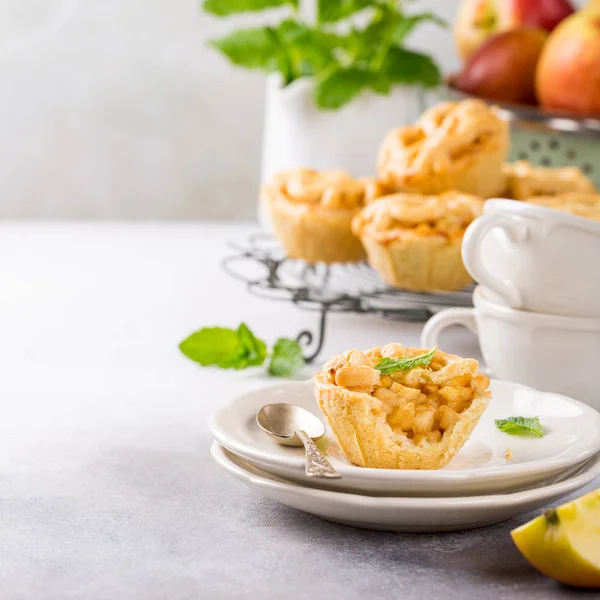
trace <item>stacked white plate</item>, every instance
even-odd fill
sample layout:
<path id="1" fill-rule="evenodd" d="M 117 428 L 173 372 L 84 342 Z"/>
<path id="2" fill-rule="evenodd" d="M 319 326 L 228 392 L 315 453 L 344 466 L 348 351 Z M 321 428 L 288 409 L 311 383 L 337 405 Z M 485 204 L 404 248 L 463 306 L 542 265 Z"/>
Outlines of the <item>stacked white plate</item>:
<path id="1" fill-rule="evenodd" d="M 585 404 L 560 395 L 539 392 L 525 386 L 492 380 L 492 400 L 468 442 L 447 466 L 435 471 L 390 470 L 357 467 L 347 461 L 329 429 L 318 445 L 341 475 L 342 479 L 314 479 L 304 475 L 304 449 L 279 445 L 260 430 L 255 420 L 256 412 L 267 403 L 288 402 L 303 407 L 323 419 L 314 397 L 312 381 L 297 383 L 284 383 L 254 391 L 236 398 L 212 414 L 210 426 L 215 439 L 212 454 L 217 463 L 233 476 L 271 499 L 330 521 L 371 529 L 408 532 L 438 532 L 472 528 L 492 524 L 522 513 L 543 507 L 584 487 L 600 476 L 600 414 Z M 546 433 L 542 438 L 509 435 L 500 431 L 493 421 L 511 416 L 539 417 Z"/>

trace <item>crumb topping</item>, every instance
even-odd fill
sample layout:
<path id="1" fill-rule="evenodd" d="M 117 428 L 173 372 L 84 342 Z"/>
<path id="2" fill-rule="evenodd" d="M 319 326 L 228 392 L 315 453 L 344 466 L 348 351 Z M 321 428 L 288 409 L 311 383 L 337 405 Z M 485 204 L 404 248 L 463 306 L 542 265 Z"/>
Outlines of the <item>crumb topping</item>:
<path id="1" fill-rule="evenodd" d="M 294 169 L 281 172 L 276 175 L 271 183 L 266 186 L 265 191 L 272 201 L 284 200 L 295 204 L 333 209 L 356 209 L 384 194 L 384 188 L 378 181 L 372 178 L 355 179 L 343 170 L 330 170 L 320 171 L 308 169 Z"/>
<path id="2" fill-rule="evenodd" d="M 537 196 L 550 196 L 575 192 L 583 194 L 594 194 L 596 189 L 592 181 L 584 175 L 578 167 L 549 167 L 535 166 L 527 161 L 516 161 L 518 162 L 505 164 L 503 169 L 507 184 L 507 194 L 514 199 L 523 200 Z"/>
<path id="3" fill-rule="evenodd" d="M 549 196 L 535 197 L 527 200 L 528 203 L 555 209 L 579 216 L 597 221 L 600 221 L 600 195 L 593 194 L 568 193 L 555 196 Z"/>
<path id="4" fill-rule="evenodd" d="M 447 192 L 440 195 L 429 196 L 417 194 L 398 193 L 386 196 L 367 206 L 355 218 L 353 224 L 353 232 L 359 236 L 366 228 L 375 239 L 383 243 L 403 239 L 426 236 L 441 236 L 451 243 L 460 243 L 468 225 L 482 213 L 483 200 L 475 196 L 456 192 Z"/>
<path id="5" fill-rule="evenodd" d="M 378 159 L 379 171 L 385 182 L 387 175 L 400 175 L 409 178 L 415 175 L 434 174 L 450 169 L 453 164 L 462 161 L 467 161 L 476 153 L 496 148 L 505 142 L 508 136 L 507 124 L 497 115 L 496 111 L 481 100 L 471 99 L 458 102 L 446 102 L 435 106 L 424 112 L 414 125 L 393 130 L 386 137 L 381 147 Z"/>

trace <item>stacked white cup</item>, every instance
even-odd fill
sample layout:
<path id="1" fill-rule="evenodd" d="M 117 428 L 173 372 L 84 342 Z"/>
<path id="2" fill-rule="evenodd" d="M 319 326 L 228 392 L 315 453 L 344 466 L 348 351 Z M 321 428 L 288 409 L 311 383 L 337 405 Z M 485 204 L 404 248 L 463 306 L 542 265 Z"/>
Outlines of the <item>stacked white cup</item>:
<path id="1" fill-rule="evenodd" d="M 519 201 L 496 199 L 485 202 L 484 213 L 467 230 L 463 241 L 462 254 L 466 268 L 479 285 L 474 292 L 474 308 L 458 308 L 441 311 L 426 324 L 421 339 L 424 348 L 436 345 L 440 332 L 449 325 L 462 324 L 477 333 L 485 362 L 495 377 L 528 385 L 541 390 L 559 393 L 579 399 L 600 410 L 600 386 L 596 381 L 600 372 L 600 223 L 564 212 Z"/>

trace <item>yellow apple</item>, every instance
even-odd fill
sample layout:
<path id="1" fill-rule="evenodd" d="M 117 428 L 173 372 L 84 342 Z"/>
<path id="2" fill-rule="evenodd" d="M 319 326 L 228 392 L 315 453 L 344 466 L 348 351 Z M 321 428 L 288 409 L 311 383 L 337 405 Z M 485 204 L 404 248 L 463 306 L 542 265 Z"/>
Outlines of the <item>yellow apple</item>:
<path id="1" fill-rule="evenodd" d="M 588 7 L 563 21 L 551 34 L 542 52 L 538 65 L 536 79 L 537 98 L 544 108 L 581 114 L 600 114 L 600 8 Z"/>
<path id="2" fill-rule="evenodd" d="M 547 511 L 541 516 L 534 519 L 511 532 L 513 540 L 526 559 L 538 570 L 557 581 L 574 586 L 593 588 L 600 587 L 600 488 L 576 500 Z"/>
<path id="3" fill-rule="evenodd" d="M 570 0 L 462 0 L 454 24 L 454 35 L 459 52 L 463 59 L 467 59 L 489 38 L 499 33 L 523 26 L 536 28 L 551 31 L 564 19 L 573 13 L 574 9 Z"/>

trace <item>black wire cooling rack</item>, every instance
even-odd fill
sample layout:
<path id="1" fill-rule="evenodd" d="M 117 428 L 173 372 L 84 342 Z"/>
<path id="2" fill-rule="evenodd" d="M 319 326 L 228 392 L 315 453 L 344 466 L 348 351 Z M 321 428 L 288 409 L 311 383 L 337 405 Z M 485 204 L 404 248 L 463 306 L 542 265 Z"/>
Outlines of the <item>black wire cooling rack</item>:
<path id="1" fill-rule="evenodd" d="M 308 330 L 300 332 L 297 338 L 307 352 L 305 360 L 310 363 L 321 351 L 326 333 L 327 315 L 332 312 L 346 312 L 364 314 L 374 314 L 386 318 L 404 321 L 424 321 L 441 309 L 450 306 L 472 306 L 472 288 L 456 292 L 438 292 L 422 293 L 391 288 L 382 281 L 376 272 L 363 262 L 328 265 L 322 264 L 310 265 L 302 261 L 288 258 L 272 236 L 260 233 L 251 236 L 243 244 L 229 243 L 232 253 L 223 260 L 223 266 L 230 275 L 245 283 L 249 292 L 265 299 L 292 302 L 300 308 L 319 312 L 319 325 L 316 335 Z"/>

